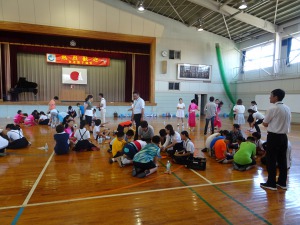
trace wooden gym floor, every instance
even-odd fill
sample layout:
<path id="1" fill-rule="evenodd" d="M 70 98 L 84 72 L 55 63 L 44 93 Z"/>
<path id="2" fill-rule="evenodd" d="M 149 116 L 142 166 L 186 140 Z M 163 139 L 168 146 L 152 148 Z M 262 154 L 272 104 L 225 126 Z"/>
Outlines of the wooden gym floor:
<path id="1" fill-rule="evenodd" d="M 288 177 L 288 190 L 269 191 L 260 188 L 259 183 L 266 180 L 267 173 L 265 167 L 258 162 L 256 168 L 243 172 L 233 170 L 231 165 L 221 165 L 207 155 L 207 167 L 205 171 L 196 171 L 188 169 L 180 165 L 173 164 L 171 168 L 173 172 L 170 176 L 164 173 L 167 158 L 161 159 L 158 172 L 143 179 L 136 178 L 131 176 L 131 166 L 120 168 L 117 163 L 110 165 L 108 159 L 110 155 L 107 151 L 109 144 L 101 144 L 101 151 L 89 152 L 72 152 L 68 155 L 60 156 L 55 155 L 53 151 L 54 144 L 53 135 L 56 130 L 46 126 L 23 127 L 24 135 L 33 143 L 30 147 L 20 150 L 7 150 L 7 155 L 0 158 L 0 225 L 14 224 L 109 224 L 225 224 L 299 224 L 300 220 L 300 144 L 299 139 L 300 125 L 292 125 L 292 130 L 288 137 L 293 147 L 292 153 L 293 161 Z M 203 134 L 204 118 L 197 121 L 197 130 L 190 135 L 198 150 L 204 148 L 205 138 Z M 165 119 L 161 118 L 147 118 L 149 124 L 153 125 L 156 133 L 164 126 L 164 122 L 173 124 L 176 128 L 176 118 Z M 223 118 L 223 129 L 230 129 L 232 125 L 232 120 Z M 107 126 L 113 130 L 121 120 L 110 120 Z M 11 121 L 1 118 L 0 123 L 2 128 Z M 46 144 L 50 145 L 48 152 L 38 149 Z M 262 139 L 266 139 L 266 129 L 262 128 Z M 249 128 L 244 125 L 243 130 Z"/>

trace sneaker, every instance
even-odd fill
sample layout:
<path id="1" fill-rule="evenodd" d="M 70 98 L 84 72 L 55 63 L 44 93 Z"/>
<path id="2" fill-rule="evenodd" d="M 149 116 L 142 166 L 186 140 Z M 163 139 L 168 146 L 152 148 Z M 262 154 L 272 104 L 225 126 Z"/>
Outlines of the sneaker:
<path id="1" fill-rule="evenodd" d="M 141 171 L 141 169 L 134 166 L 133 165 L 132 176 L 134 177 L 138 175 Z"/>
<path id="2" fill-rule="evenodd" d="M 111 164 L 114 162 L 112 158 L 110 158 L 109 161 L 110 165 Z"/>
<path id="3" fill-rule="evenodd" d="M 135 177 L 137 175 L 137 171 L 135 166 L 133 166 L 132 172 L 132 176 Z"/>
<path id="4" fill-rule="evenodd" d="M 279 185 L 281 184 L 276 183 L 276 186 L 284 190 L 287 190 L 287 186 Z"/>
<path id="5" fill-rule="evenodd" d="M 139 178 L 143 178 L 147 176 L 148 173 L 149 175 L 150 171 L 149 170 L 145 170 L 144 172 L 138 174 L 137 177 Z"/>
<path id="6" fill-rule="evenodd" d="M 260 183 L 260 187 L 266 189 L 273 190 L 277 190 L 277 188 L 275 185 L 274 187 L 270 186 L 266 183 Z"/>

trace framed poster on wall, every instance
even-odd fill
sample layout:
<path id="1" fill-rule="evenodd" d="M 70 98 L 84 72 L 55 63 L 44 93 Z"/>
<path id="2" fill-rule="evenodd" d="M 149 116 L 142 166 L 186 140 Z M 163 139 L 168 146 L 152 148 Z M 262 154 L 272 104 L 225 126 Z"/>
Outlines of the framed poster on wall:
<path id="1" fill-rule="evenodd" d="M 188 80 L 211 81 L 212 66 L 210 65 L 192 64 L 178 64 L 177 79 Z"/>

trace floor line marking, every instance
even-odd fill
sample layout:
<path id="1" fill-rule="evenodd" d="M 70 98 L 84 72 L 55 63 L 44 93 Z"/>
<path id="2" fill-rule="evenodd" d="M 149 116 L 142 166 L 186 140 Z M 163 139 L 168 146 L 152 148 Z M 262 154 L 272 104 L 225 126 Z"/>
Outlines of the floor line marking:
<path id="1" fill-rule="evenodd" d="M 224 215 L 211 204 L 202 197 L 197 191 L 190 187 L 191 188 L 187 188 L 194 194 L 204 203 L 212 210 L 222 219 L 228 224 L 232 225 L 233 223 Z M 178 174 L 172 173 L 172 175 L 176 177 L 180 182 L 186 186 L 189 186 L 178 176 L 176 175 Z"/>
<path id="2" fill-rule="evenodd" d="M 235 202 L 243 208 L 245 209 L 253 215 L 257 217 L 257 218 L 270 225 L 272 224 L 269 221 L 258 214 L 242 203 L 233 197 L 223 190 L 217 186 L 216 185 L 212 185 L 213 187 L 225 195 L 233 201 Z M 200 174 L 197 172 L 193 170 L 192 171 L 200 177 L 209 182 L 210 182 L 211 185 L 213 183 L 211 182 L 204 177 Z M 250 180 L 255 180 L 253 179 L 252 179 Z"/>
<path id="3" fill-rule="evenodd" d="M 43 169 L 40 173 L 37 179 L 31 189 L 27 196 L 22 205 L 27 205 L 27 203 L 28 203 L 36 188 L 43 175 L 51 161 L 55 153 L 54 150 L 51 155 L 45 165 Z"/>
<path id="4" fill-rule="evenodd" d="M 50 163 L 51 160 L 55 152 L 53 151 L 49 158 L 44 167 L 40 173 L 34 184 L 31 189 L 18 212 L 16 216 L 15 215 L 13 222 L 12 220 L 12 225 L 18 224 L 17 223 L 24 210 L 28 203 L 36 188 L 44 173 Z"/>
<path id="5" fill-rule="evenodd" d="M 86 194 L 77 196 L 77 198 L 83 198 L 96 196 L 107 193 L 124 189 L 128 189 L 129 188 L 138 186 L 142 184 L 148 183 L 154 180 L 158 179 L 163 176 L 166 176 L 166 174 L 162 174 L 160 175 L 159 175 L 150 179 L 145 179 L 147 180 L 142 181 L 129 185 L 113 189 L 107 190 L 108 191 L 95 192 L 90 194 Z M 179 169 L 183 168 L 182 164 L 181 166 L 179 166 L 173 170 L 171 171 L 177 171 Z"/>
<path id="6" fill-rule="evenodd" d="M 210 184 L 214 183 L 212 182 L 197 172 L 193 169 L 190 169 L 191 171 L 204 180 Z"/>
<path id="7" fill-rule="evenodd" d="M 141 191 L 134 192 L 130 192 L 115 194 L 88 197 L 84 198 L 78 198 L 65 200 L 61 200 L 46 202 L 34 203 L 30 203 L 23 207 L 29 207 L 42 205 L 46 205 L 63 203 L 80 201 L 87 200 L 98 199 L 114 197 L 134 195 L 138 194 L 149 193 L 159 192 L 176 190 L 192 188 L 210 186 L 221 184 L 227 184 L 240 182 L 251 181 L 254 179 L 242 179 L 244 180 L 239 180 L 224 182 L 219 182 L 208 184 L 210 183 L 193 185 L 175 187 L 169 188 L 156 189 Z M 0 210 L 11 209 L 19 208 L 23 206 L 24 205 L 17 205 L 19 206 L 14 206 L 0 207 Z"/>

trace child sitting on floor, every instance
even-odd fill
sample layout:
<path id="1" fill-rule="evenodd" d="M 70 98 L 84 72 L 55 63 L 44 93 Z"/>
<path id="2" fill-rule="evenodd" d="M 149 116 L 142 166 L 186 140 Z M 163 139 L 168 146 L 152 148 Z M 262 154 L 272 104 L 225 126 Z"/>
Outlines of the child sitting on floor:
<path id="1" fill-rule="evenodd" d="M 49 119 L 46 114 L 42 111 L 38 114 L 40 114 L 38 122 L 39 125 L 48 125 L 49 121 Z"/>
<path id="2" fill-rule="evenodd" d="M 182 131 L 180 135 L 181 135 L 181 139 L 183 142 L 183 151 L 176 151 L 173 157 L 173 161 L 176 163 L 180 164 L 185 165 L 189 164 L 190 160 L 191 159 L 193 158 L 194 150 L 195 149 L 194 145 L 191 140 L 187 131 Z"/>
<path id="3" fill-rule="evenodd" d="M 25 116 L 27 117 L 24 119 L 24 125 L 28 126 L 32 126 L 36 125 L 34 115 L 33 114 L 27 115 L 25 112 L 24 115 Z"/>
<path id="4" fill-rule="evenodd" d="M 132 176 L 136 177 L 143 178 L 157 171 L 157 159 L 161 157 L 160 154 L 160 146 L 159 148 L 160 141 L 160 137 L 156 135 L 157 136 L 153 136 L 152 141 L 152 142 L 146 145 L 142 150 L 135 154 L 134 158 L 133 159 L 133 165 Z"/>
<path id="5" fill-rule="evenodd" d="M 265 141 L 262 141 L 261 138 L 261 134 L 258 132 L 253 132 L 252 135 L 253 139 L 254 137 L 255 142 L 254 142 L 256 146 L 256 154 L 262 156 L 260 155 L 264 155 L 266 151 L 265 150 L 263 146 L 263 145 Z"/>
<path id="6" fill-rule="evenodd" d="M 124 132 L 117 132 L 117 137 L 114 141 L 112 145 L 112 155 L 113 157 L 109 159 L 109 163 L 112 163 L 117 161 L 119 163 L 120 167 L 122 167 L 121 160 L 121 156 L 123 155 L 122 151 L 124 146 L 126 143 L 126 141 L 124 139 Z"/>
<path id="7" fill-rule="evenodd" d="M 233 161 L 233 156 L 229 153 L 228 152 L 228 147 L 227 147 L 232 141 L 232 137 L 229 135 L 227 135 L 225 139 L 221 139 L 216 141 L 214 147 L 213 146 L 214 150 L 216 159 L 217 162 L 225 164 L 230 163 Z"/>
<path id="8" fill-rule="evenodd" d="M 69 134 L 64 131 L 64 126 L 60 124 L 60 125 L 57 126 L 56 129 L 57 134 L 54 134 L 54 139 L 56 142 L 56 146 L 55 144 L 54 150 L 57 155 L 65 154 L 69 153 Z"/>
<path id="9" fill-rule="evenodd" d="M 132 164 L 133 162 L 134 155 L 138 152 L 144 147 L 145 147 L 147 143 L 145 141 L 139 140 L 137 140 L 126 144 L 125 145 L 123 149 L 123 156 L 121 158 L 121 162 L 123 165 Z"/>
<path id="10" fill-rule="evenodd" d="M 110 139 L 110 136 L 107 136 L 111 133 L 109 131 L 105 132 L 101 132 L 101 121 L 100 119 L 96 119 L 95 121 L 95 125 L 93 129 L 93 136 L 96 141 L 99 139 L 97 138 L 103 138 L 104 140 L 106 139 Z"/>
<path id="11" fill-rule="evenodd" d="M 22 131 L 19 126 L 15 126 L 14 124 L 7 124 L 6 128 L 7 132 L 7 136 L 9 141 L 9 143 L 7 147 L 7 149 L 17 149 L 24 148 L 30 145 L 31 145 L 24 136 Z"/>
<path id="12" fill-rule="evenodd" d="M 68 116 L 69 115 L 74 119 L 77 115 L 76 111 L 71 107 L 73 106 L 69 106 L 68 109 L 67 114 L 68 112 Z"/>
<path id="13" fill-rule="evenodd" d="M 17 113 L 18 114 L 14 116 L 14 121 L 15 125 L 19 125 L 23 123 L 24 123 L 24 119 L 25 117 L 20 109 L 19 111 L 18 109 Z"/>
<path id="14" fill-rule="evenodd" d="M 86 151 L 84 150 L 90 151 L 101 150 L 89 141 L 90 137 L 90 133 L 85 127 L 86 124 L 84 120 L 80 122 L 80 129 L 77 129 L 75 132 L 74 136 L 77 140 L 77 141 L 73 150 L 76 151 Z"/>
<path id="15" fill-rule="evenodd" d="M 6 139 L 1 136 L 0 137 L 0 156 L 5 156 L 6 147 L 7 147 L 9 143 L 7 139 Z"/>
<path id="16" fill-rule="evenodd" d="M 235 153 L 233 163 L 233 168 L 240 171 L 244 171 L 253 168 L 256 163 L 255 159 L 256 151 L 256 146 L 254 143 L 254 138 L 249 136 L 246 142 L 242 142 L 238 151 Z"/>

